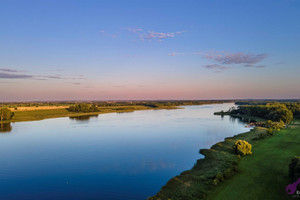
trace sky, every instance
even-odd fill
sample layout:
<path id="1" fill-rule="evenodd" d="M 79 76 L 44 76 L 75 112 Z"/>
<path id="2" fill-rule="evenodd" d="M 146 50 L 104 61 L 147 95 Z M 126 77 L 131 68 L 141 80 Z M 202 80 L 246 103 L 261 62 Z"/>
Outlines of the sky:
<path id="1" fill-rule="evenodd" d="M 228 99 L 300 98 L 300 22 L 300 0 L 216 0 L 212 1 L 196 0 L 113 0 L 0 0 L 0 101 L 94 100 L 141 100 Z"/>

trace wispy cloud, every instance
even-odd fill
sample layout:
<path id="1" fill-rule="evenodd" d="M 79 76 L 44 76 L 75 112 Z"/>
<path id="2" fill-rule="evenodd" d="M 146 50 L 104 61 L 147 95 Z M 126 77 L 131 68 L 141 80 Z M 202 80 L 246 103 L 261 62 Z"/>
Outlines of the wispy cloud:
<path id="1" fill-rule="evenodd" d="M 0 72 L 0 79 L 31 79 L 35 77 L 31 75 L 21 74 L 15 74 Z"/>
<path id="2" fill-rule="evenodd" d="M 221 64 L 255 64 L 261 61 L 267 57 L 267 54 L 263 53 L 262 54 L 244 53 L 240 52 L 242 53 L 236 53 L 221 55 L 223 54 L 208 54 L 204 56 L 204 57 L 208 59 L 213 60 Z"/>
<path id="3" fill-rule="evenodd" d="M 223 71 L 231 67 L 234 65 L 242 66 L 250 68 L 263 68 L 267 66 L 259 64 L 258 64 L 268 56 L 266 53 L 254 54 L 256 53 L 245 53 L 241 52 L 237 53 L 219 52 L 195 52 L 194 55 L 199 55 L 205 58 L 216 62 L 215 63 L 210 65 L 208 65 L 202 66 L 209 69 L 217 70 L 214 72 L 218 73 Z"/>
<path id="4" fill-rule="evenodd" d="M 48 79 L 62 79 L 62 77 L 53 75 L 48 75 L 50 76 L 37 76 L 40 77 Z"/>
<path id="5" fill-rule="evenodd" d="M 24 79 L 39 80 L 41 81 L 55 79 L 59 80 L 72 79 L 78 79 L 82 80 L 85 79 L 84 75 L 76 75 L 76 77 L 72 77 L 57 75 L 35 75 L 27 73 L 19 73 L 21 72 L 25 72 L 19 70 L 4 68 L 0 68 L 0 79 Z"/>
<path id="6" fill-rule="evenodd" d="M 208 69 L 213 69 L 224 70 L 228 69 L 228 67 L 219 65 L 217 64 L 213 64 L 211 65 L 207 65 L 201 66 Z"/>
<path id="7" fill-rule="evenodd" d="M 144 41 L 145 40 L 151 41 L 155 40 L 157 41 L 161 41 L 164 39 L 169 38 L 173 38 L 180 34 L 187 31 L 168 32 L 161 32 L 149 30 L 145 30 L 141 28 L 134 28 L 128 27 L 124 29 L 124 30 L 128 31 L 137 35 L 139 39 L 140 40 Z"/>
<path id="8" fill-rule="evenodd" d="M 138 33 L 143 31 L 143 29 L 141 28 L 134 28 L 128 27 L 123 30 L 126 30 L 133 33 Z"/>
<path id="9" fill-rule="evenodd" d="M 175 52 L 171 52 L 173 53 L 169 53 L 168 56 L 174 56 L 183 55 L 185 53 Z"/>
<path id="10" fill-rule="evenodd" d="M 213 64 L 209 65 L 205 65 L 201 67 L 209 69 L 212 70 L 214 70 L 214 73 L 220 73 L 228 69 L 229 69 L 229 67 L 216 64 Z"/>
<path id="11" fill-rule="evenodd" d="M 177 32 L 160 32 L 152 31 L 148 31 L 146 32 L 148 33 L 139 35 L 142 40 L 156 40 L 161 41 L 166 38 L 173 38 L 177 35 L 181 34 L 182 32 L 183 31 Z"/>
<path id="12" fill-rule="evenodd" d="M 12 69 L 4 68 L 0 68 L 0 71 L 9 72 L 20 72 L 20 71 Z"/>
<path id="13" fill-rule="evenodd" d="M 263 68 L 266 66 L 264 65 L 255 65 L 251 64 L 247 64 L 243 66 L 246 66 L 244 67 L 257 68 Z"/>

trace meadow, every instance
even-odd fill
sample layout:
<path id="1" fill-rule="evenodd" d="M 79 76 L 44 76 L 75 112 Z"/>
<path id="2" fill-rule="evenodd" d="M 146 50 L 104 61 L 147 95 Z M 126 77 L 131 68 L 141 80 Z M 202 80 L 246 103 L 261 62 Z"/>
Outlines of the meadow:
<path id="1" fill-rule="evenodd" d="M 233 177 L 217 186 L 213 191 L 208 194 L 207 199 L 210 200 L 219 200 L 243 199 L 247 200 L 258 199 L 293 199 L 292 196 L 286 193 L 285 188 L 291 182 L 288 176 L 288 166 L 294 156 L 300 153 L 300 125 L 291 125 L 291 126 L 276 133 L 273 137 L 269 137 L 263 140 L 253 141 L 253 152 L 252 156 L 247 156 L 240 161 L 239 166 L 239 172 Z"/>

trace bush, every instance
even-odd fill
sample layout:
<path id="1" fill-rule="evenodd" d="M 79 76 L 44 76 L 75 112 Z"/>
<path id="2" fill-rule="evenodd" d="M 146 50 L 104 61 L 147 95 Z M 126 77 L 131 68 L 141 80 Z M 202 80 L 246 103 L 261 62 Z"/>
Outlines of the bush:
<path id="1" fill-rule="evenodd" d="M 273 128 L 268 128 L 267 131 L 267 135 L 273 135 L 274 133 L 274 132 Z"/>
<path id="2" fill-rule="evenodd" d="M 233 146 L 233 150 L 235 154 L 244 156 L 245 155 L 250 155 L 252 154 L 251 149 L 252 151 L 252 145 L 247 142 L 248 141 L 242 140 L 237 140 Z"/>
<path id="3" fill-rule="evenodd" d="M 70 106 L 68 109 L 69 111 L 74 112 L 98 112 L 99 110 L 97 106 L 93 104 L 80 103 L 78 104 L 73 105 L 75 106 Z"/>
<path id="4" fill-rule="evenodd" d="M 294 157 L 291 161 L 291 163 L 289 165 L 289 177 L 293 180 L 291 181 L 296 181 L 299 177 L 300 179 L 300 157 L 298 156 L 299 157 Z"/>
<path id="5" fill-rule="evenodd" d="M 0 121 L 9 120 L 13 117 L 14 113 L 13 112 L 12 113 L 10 109 L 6 108 L 1 108 L 0 111 Z"/>

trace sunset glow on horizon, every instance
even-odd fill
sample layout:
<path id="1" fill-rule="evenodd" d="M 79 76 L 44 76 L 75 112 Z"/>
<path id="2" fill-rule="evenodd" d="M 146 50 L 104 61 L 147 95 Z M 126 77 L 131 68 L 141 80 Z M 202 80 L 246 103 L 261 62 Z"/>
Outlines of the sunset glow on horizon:
<path id="1" fill-rule="evenodd" d="M 68 0 L 55 1 L 4 1 L 0 3 L 0 87 L 1 92 L 0 101 L 97 100 L 174 100 L 219 99 L 282 99 L 300 98 L 300 59 L 299 55 L 300 37 L 300 2 L 291 0 L 271 1 L 178 1 L 77 1 Z"/>

